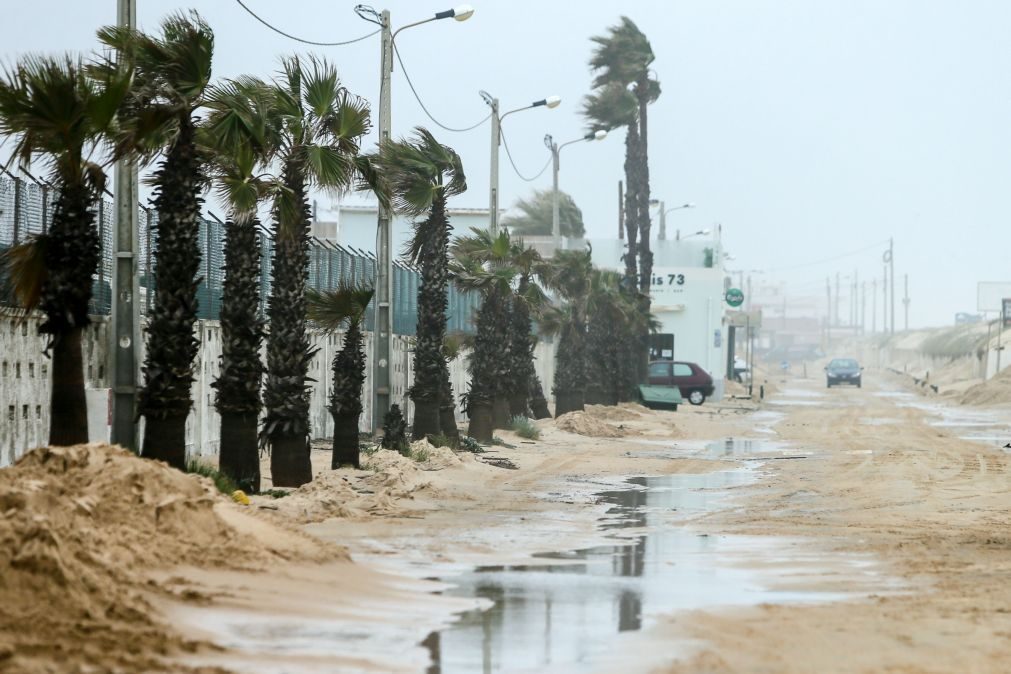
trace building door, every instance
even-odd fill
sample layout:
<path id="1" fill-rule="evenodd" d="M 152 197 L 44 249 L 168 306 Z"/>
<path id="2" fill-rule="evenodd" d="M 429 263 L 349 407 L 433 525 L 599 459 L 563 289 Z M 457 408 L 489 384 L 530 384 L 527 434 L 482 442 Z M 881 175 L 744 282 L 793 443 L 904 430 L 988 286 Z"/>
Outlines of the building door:
<path id="1" fill-rule="evenodd" d="M 674 356 L 674 335 L 670 333 L 664 334 L 651 334 L 649 344 L 650 346 L 649 361 L 660 360 L 671 360 Z"/>

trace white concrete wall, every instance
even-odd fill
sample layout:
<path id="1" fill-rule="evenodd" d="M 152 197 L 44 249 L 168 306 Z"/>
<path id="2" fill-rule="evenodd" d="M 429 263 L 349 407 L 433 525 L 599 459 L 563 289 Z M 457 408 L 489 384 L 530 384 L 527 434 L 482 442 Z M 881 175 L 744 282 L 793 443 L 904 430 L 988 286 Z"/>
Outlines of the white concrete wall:
<path id="1" fill-rule="evenodd" d="M 45 341 L 37 335 L 38 319 L 32 316 L 22 323 L 11 312 L 0 309 L 0 430 L 0 467 L 10 464 L 26 450 L 46 443 L 49 428 L 50 366 L 42 351 Z M 186 423 L 187 452 L 192 456 L 215 456 L 219 448 L 220 419 L 214 408 L 214 391 L 209 384 L 219 375 L 221 346 L 220 327 L 217 321 L 198 321 L 199 348 L 193 392 L 194 407 Z M 89 438 L 96 441 L 109 441 L 109 402 L 107 320 L 98 317 L 86 333 L 83 346 L 89 416 Z M 312 392 L 310 412 L 311 436 L 315 438 L 332 437 L 333 423 L 326 406 L 331 385 L 330 364 L 343 343 L 343 334 L 329 335 L 313 332 L 310 340 L 319 350 L 309 367 Z M 414 410 L 406 393 L 413 381 L 412 338 L 394 335 L 393 397 L 411 420 Z M 549 400 L 554 377 L 554 344 L 541 342 L 536 351 L 537 368 Z M 461 354 L 450 366 L 451 379 L 456 397 L 467 390 L 466 354 Z M 369 431 L 372 417 L 371 369 L 367 369 L 361 431 Z M 366 356 L 371 363 L 371 333 L 366 333 Z M 466 416 L 458 409 L 457 418 L 462 421 Z"/>

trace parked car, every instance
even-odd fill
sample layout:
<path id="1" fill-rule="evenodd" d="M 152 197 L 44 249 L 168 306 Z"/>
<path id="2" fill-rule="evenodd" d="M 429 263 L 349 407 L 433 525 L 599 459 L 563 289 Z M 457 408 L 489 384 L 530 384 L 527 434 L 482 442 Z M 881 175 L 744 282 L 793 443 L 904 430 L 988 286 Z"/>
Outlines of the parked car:
<path id="1" fill-rule="evenodd" d="M 703 369 L 695 363 L 666 360 L 659 360 L 650 363 L 648 371 L 648 384 L 655 386 L 672 386 L 678 388 L 683 398 L 687 400 L 693 405 L 701 405 L 714 391 L 714 385 L 712 377 Z"/>
<path id="2" fill-rule="evenodd" d="M 825 368 L 827 383 L 827 388 L 840 384 L 852 384 L 859 388 L 862 386 L 862 368 L 855 359 L 849 358 L 834 358 Z"/>

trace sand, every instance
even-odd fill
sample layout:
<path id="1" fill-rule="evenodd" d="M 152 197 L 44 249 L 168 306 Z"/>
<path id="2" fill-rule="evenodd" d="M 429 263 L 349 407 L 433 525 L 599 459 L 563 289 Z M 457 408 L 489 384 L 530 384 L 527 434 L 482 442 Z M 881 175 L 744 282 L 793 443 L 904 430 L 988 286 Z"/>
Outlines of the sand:
<path id="1" fill-rule="evenodd" d="M 931 424 L 927 412 L 874 393 L 898 389 L 898 378 L 868 370 L 864 389 L 824 389 L 820 377 L 777 376 L 770 389 L 787 388 L 792 399 L 819 403 L 794 406 L 736 400 L 660 412 L 634 406 L 597 409 L 536 423 L 543 436 L 536 442 L 497 430 L 506 444 L 478 457 L 416 443 L 409 458 L 385 450 L 363 457 L 365 470 L 330 470 L 328 451 L 313 451 L 314 482 L 277 499 L 259 496 L 245 509 L 216 494 L 208 482 L 103 446 L 37 451 L 0 475 L 0 557 L 0 659 L 12 671 L 100 671 L 250 671 L 263 662 L 296 663 L 300 656 L 259 653 L 254 645 L 207 627 L 207 612 L 230 611 L 244 619 L 284 624 L 302 620 L 367 621 L 376 640 L 371 650 L 337 654 L 318 663 L 322 671 L 423 672 L 428 658 L 415 644 L 463 607 L 457 600 L 431 594 L 440 587 L 422 579 L 435 566 L 449 571 L 481 564 L 530 563 L 533 552 L 574 549 L 608 541 L 597 523 L 606 508 L 593 494 L 620 483 L 625 476 L 705 472 L 743 465 L 743 459 L 712 460 L 700 448 L 710 439 L 765 436 L 812 455 L 800 460 L 766 462 L 756 485 L 739 489 L 732 507 L 692 522 L 702 533 L 793 537 L 826 554 L 868 554 L 903 591 L 817 605 L 766 605 L 661 615 L 650 630 L 617 636 L 609 652 L 621 657 L 621 667 L 603 666 L 600 672 L 853 672 L 1007 672 L 1011 655 L 1011 518 L 1008 514 L 1009 456 L 989 446 L 968 442 Z M 508 458 L 517 468 L 511 471 L 476 459 L 488 456 Z M 622 437 L 595 437 L 584 433 L 615 433 Z"/>
<path id="2" fill-rule="evenodd" d="M 162 671 L 159 655 L 171 650 L 194 650 L 201 647 L 159 626 L 147 595 L 172 591 L 148 584 L 148 570 L 192 563 L 207 568 L 261 569 L 272 563 L 292 559 L 321 562 L 344 558 L 343 549 L 256 521 L 218 493 L 209 480 L 180 473 L 160 463 L 142 460 L 120 448 L 94 444 L 63 448 L 39 448 L 28 453 L 12 467 L 0 472 L 0 655 L 0 670 L 22 672 L 48 672 L 68 655 L 101 671 Z"/>

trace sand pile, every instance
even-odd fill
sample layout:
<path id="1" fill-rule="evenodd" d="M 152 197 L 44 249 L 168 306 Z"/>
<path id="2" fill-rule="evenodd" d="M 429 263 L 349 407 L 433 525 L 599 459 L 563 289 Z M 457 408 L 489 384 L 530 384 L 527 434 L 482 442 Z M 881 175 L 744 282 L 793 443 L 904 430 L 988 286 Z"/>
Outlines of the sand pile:
<path id="1" fill-rule="evenodd" d="M 624 421 L 638 419 L 643 415 L 638 412 L 628 408 L 614 406 L 600 405 L 585 405 L 585 412 L 598 419 L 613 421 Z"/>
<path id="2" fill-rule="evenodd" d="M 353 519 L 367 519 L 372 516 L 403 514 L 406 510 L 402 500 L 411 500 L 418 491 L 437 493 L 425 473 L 460 466 L 467 460 L 445 447 L 435 447 L 426 440 L 411 442 L 411 458 L 390 450 L 381 450 L 362 458 L 363 470 L 344 469 L 320 471 L 310 483 L 291 491 L 289 495 L 278 499 L 256 498 L 256 504 L 275 509 L 285 516 L 302 523 L 313 523 L 332 518 Z"/>
<path id="3" fill-rule="evenodd" d="M 614 438 L 622 437 L 630 433 L 627 429 L 607 423 L 597 418 L 593 412 L 581 411 L 573 411 L 556 418 L 555 424 L 558 429 L 572 433 L 589 437 Z"/>
<path id="4" fill-rule="evenodd" d="M 1007 403 L 1011 402 L 1011 368 L 1003 370 L 990 380 L 972 386 L 965 390 L 959 399 L 960 404 L 975 405 L 981 405 Z"/>
<path id="5" fill-rule="evenodd" d="M 0 475 L 0 671 L 63 671 L 53 663 L 64 661 L 61 652 L 75 652 L 75 661 L 89 663 L 95 671 L 162 671 L 150 654 L 176 649 L 184 645 L 156 623 L 142 592 L 165 592 L 147 581 L 145 571 L 184 564 L 255 569 L 281 557 L 295 557 L 298 550 L 313 548 L 324 558 L 328 549 L 335 559 L 339 550 L 276 529 L 243 512 L 216 491 L 208 479 L 184 474 L 158 462 L 141 459 L 117 447 L 95 444 L 70 447 L 35 449 Z M 273 537 L 284 550 L 271 550 L 263 539 Z M 289 546 L 294 537 L 302 543 Z"/>

